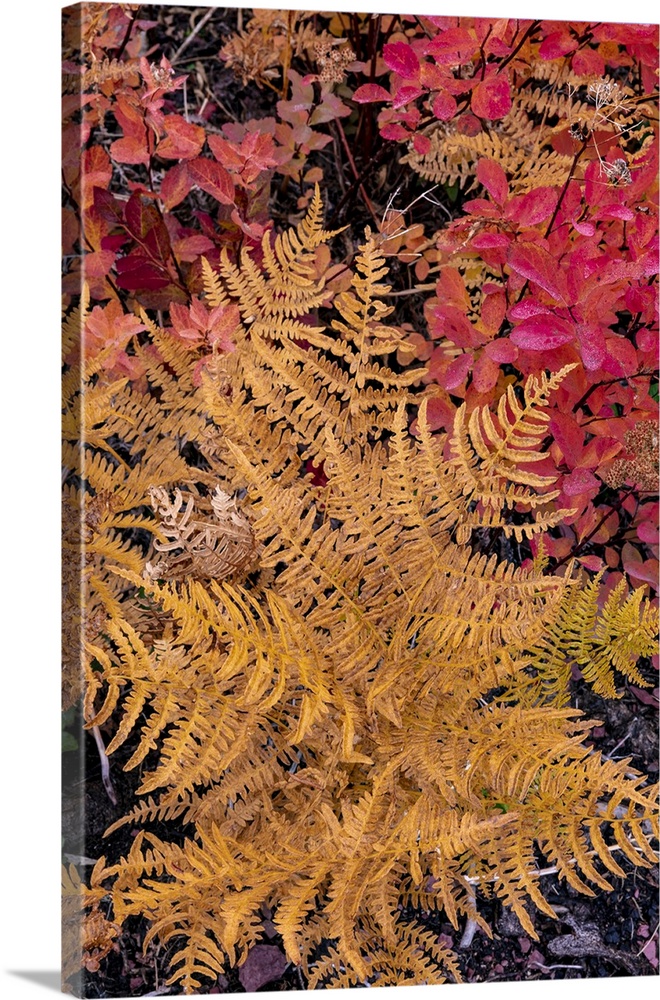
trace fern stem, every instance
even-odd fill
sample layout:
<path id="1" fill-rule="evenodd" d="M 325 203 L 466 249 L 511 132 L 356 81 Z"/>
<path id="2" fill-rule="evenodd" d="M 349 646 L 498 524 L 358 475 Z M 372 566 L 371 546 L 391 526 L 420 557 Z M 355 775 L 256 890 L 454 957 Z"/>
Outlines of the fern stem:
<path id="1" fill-rule="evenodd" d="M 104 742 L 98 726 L 93 726 L 92 731 L 98 750 L 103 784 L 109 798 L 113 805 L 117 805 L 118 800 L 111 780 L 109 762 L 106 752 Z"/>

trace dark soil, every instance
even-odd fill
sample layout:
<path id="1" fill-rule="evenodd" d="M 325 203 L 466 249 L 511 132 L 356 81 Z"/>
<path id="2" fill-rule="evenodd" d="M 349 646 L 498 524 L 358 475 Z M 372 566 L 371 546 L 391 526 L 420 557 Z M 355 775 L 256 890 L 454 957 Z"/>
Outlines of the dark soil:
<path id="1" fill-rule="evenodd" d="M 614 888 L 591 901 L 551 875 L 544 876 L 543 891 L 559 916 L 556 921 L 537 911 L 531 913 L 538 940 L 532 940 L 497 900 L 480 900 L 480 911 L 494 931 L 491 940 L 478 930 L 468 949 L 458 948 L 463 929 L 456 930 L 439 914 L 414 915 L 456 950 L 463 981 L 478 982 L 647 976 L 658 974 L 658 871 L 635 868 L 617 855 L 620 865 L 631 874 L 625 881 L 613 879 Z M 84 878 L 92 868 L 89 862 L 105 854 L 115 859 L 127 852 L 137 831 L 130 823 L 105 840 L 104 830 L 134 806 L 140 772 L 123 772 L 121 768 L 135 748 L 127 742 L 111 759 L 117 806 L 110 801 L 102 783 L 97 749 L 90 734 L 85 735 L 84 767 L 77 752 L 64 753 L 63 852 L 65 860 L 74 860 Z M 277 96 L 270 90 L 243 86 L 216 56 L 222 42 L 236 27 L 237 10 L 218 9 L 175 67 L 178 73 L 190 73 L 199 92 L 219 99 L 218 126 L 232 114 L 242 120 L 274 114 Z M 577 680 L 572 704 L 602 724 L 593 730 L 593 746 L 607 755 L 631 758 L 631 766 L 657 781 L 658 763 L 657 705 L 643 703 L 628 689 L 620 701 L 604 702 Z M 99 998 L 170 994 L 166 985 L 170 949 L 152 944 L 141 954 L 147 921 L 133 919 L 126 924 L 115 947 L 96 974 L 85 975 L 84 996 Z M 358 194 L 341 201 L 354 180 L 329 147 L 314 154 L 325 166 L 324 200 L 334 225 L 349 222 L 355 235 L 373 222 Z M 141 16 L 160 22 L 148 35 L 153 51 L 171 57 L 190 30 L 194 7 L 143 7 Z M 415 175 L 391 156 L 363 180 L 373 204 L 385 209 L 388 193 L 400 188 L 401 205 L 411 201 L 419 192 Z M 288 224 L 300 192 L 293 182 L 274 187 L 269 211 L 277 227 Z M 417 219 L 433 230 L 460 212 L 460 199 L 440 211 L 424 201 Z M 307 988 L 301 972 L 289 963 L 283 973 L 256 990 L 298 990 Z M 231 970 L 206 992 L 215 993 L 245 993 L 238 970 Z M 423 330 L 421 310 L 413 295 L 400 300 L 409 311 L 399 318 Z M 391 277 L 394 287 L 406 287 L 410 276 L 405 267 L 398 266 Z M 153 824 L 154 833 L 172 841 L 174 830 Z M 272 930 L 263 941 L 281 947 L 281 938 Z M 177 833 L 182 840 L 191 831 L 181 827 Z M 357 168 L 364 167 L 356 150 Z M 250 11 L 243 11 L 244 24 Z"/>

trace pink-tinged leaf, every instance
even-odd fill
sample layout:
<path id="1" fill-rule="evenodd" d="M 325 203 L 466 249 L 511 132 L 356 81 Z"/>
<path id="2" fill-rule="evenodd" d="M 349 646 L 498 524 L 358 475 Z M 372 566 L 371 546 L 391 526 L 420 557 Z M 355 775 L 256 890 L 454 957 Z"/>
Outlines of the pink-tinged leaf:
<path id="1" fill-rule="evenodd" d="M 499 364 L 510 364 L 514 362 L 518 355 L 518 350 L 516 346 L 508 340 L 503 338 L 499 338 L 486 344 L 483 350 L 491 359 Z"/>
<path id="2" fill-rule="evenodd" d="M 564 477 L 562 485 L 564 493 L 568 496 L 576 496 L 582 494 L 587 494 L 591 497 L 595 496 L 600 488 L 600 481 L 588 470 L 580 468 L 575 468 L 569 476 Z"/>
<path id="3" fill-rule="evenodd" d="M 575 50 L 579 44 L 577 39 L 566 29 L 562 29 L 548 34 L 539 47 L 539 56 L 545 60 L 552 60 L 563 56 Z"/>
<path id="4" fill-rule="evenodd" d="M 577 325 L 577 335 L 580 348 L 580 352 L 585 368 L 589 371 L 594 371 L 601 367 L 607 353 L 605 337 L 601 326 L 594 323 L 583 323 Z"/>
<path id="5" fill-rule="evenodd" d="M 246 992 L 251 993 L 268 983 L 280 978 L 288 963 L 284 954 L 277 945 L 258 944 L 251 947 L 245 960 L 239 969 L 239 979 Z"/>
<path id="6" fill-rule="evenodd" d="M 404 42 L 386 43 L 383 48 L 383 58 L 386 65 L 389 69 L 396 73 L 404 79 L 417 79 L 419 76 L 420 68 L 419 59 L 409 44 Z"/>
<path id="7" fill-rule="evenodd" d="M 482 353 L 474 367 L 472 377 L 472 385 L 477 392 L 482 394 L 489 393 L 496 383 L 500 373 L 500 366 L 485 353 Z"/>
<path id="8" fill-rule="evenodd" d="M 553 187 L 543 186 L 534 189 L 526 194 L 518 196 L 510 201 L 507 207 L 506 218 L 522 226 L 533 226 L 545 221 L 550 218 L 557 204 L 558 194 Z"/>
<path id="9" fill-rule="evenodd" d="M 457 110 L 457 104 L 455 98 L 445 89 L 439 91 L 433 100 L 432 107 L 432 111 L 435 117 L 443 122 L 453 118 Z"/>
<path id="10" fill-rule="evenodd" d="M 657 559 L 649 559 L 643 562 L 638 562 L 631 560 L 627 561 L 624 557 L 623 562 L 624 570 L 631 579 L 639 581 L 642 583 L 648 583 L 656 589 L 659 587 L 659 563 Z"/>
<path id="11" fill-rule="evenodd" d="M 426 53 L 432 56 L 439 64 L 450 65 L 467 61 L 479 47 L 474 31 L 463 27 L 452 27 L 439 32 L 426 46 Z"/>
<path id="12" fill-rule="evenodd" d="M 205 130 L 201 127 L 188 122 L 182 116 L 175 114 L 165 116 L 164 127 L 167 137 L 159 143 L 156 149 L 157 155 L 163 158 L 185 160 L 191 159 L 199 155 L 205 142 Z"/>
<path id="13" fill-rule="evenodd" d="M 449 429 L 453 426 L 455 412 L 455 408 L 444 393 L 442 397 L 432 397 L 428 400 L 427 407 L 427 420 L 432 431 L 440 428 Z M 411 427 L 412 433 L 417 432 Z"/>
<path id="14" fill-rule="evenodd" d="M 241 144 L 241 153 L 246 157 L 248 162 L 261 170 L 266 170 L 276 165 L 276 161 L 274 157 L 275 149 L 275 144 L 272 135 L 266 132 L 248 132 Z"/>
<path id="15" fill-rule="evenodd" d="M 543 351 L 552 350 L 575 339 L 575 331 L 573 325 L 567 321 L 549 313 L 544 313 L 522 321 L 510 334 L 510 340 L 520 348 L 533 351 Z"/>
<path id="16" fill-rule="evenodd" d="M 393 96 L 392 105 L 393 109 L 398 109 L 417 99 L 424 92 L 423 88 L 412 85 L 404 85 L 397 89 Z"/>
<path id="17" fill-rule="evenodd" d="M 472 94 L 471 107 L 474 114 L 483 119 L 494 120 L 502 118 L 508 114 L 512 106 L 512 102 L 509 82 L 506 76 L 492 76 L 477 84 Z"/>
<path id="18" fill-rule="evenodd" d="M 122 233 L 123 234 L 110 235 L 106 236 L 101 239 L 101 246 L 102 250 L 107 250 L 116 253 L 130 238 L 128 234 Z"/>
<path id="19" fill-rule="evenodd" d="M 578 50 L 573 56 L 571 64 L 572 71 L 579 76 L 592 76 L 598 78 L 602 78 L 605 73 L 605 63 L 603 58 L 597 50 L 588 48 Z"/>
<path id="20" fill-rule="evenodd" d="M 554 299 L 565 302 L 565 280 L 563 274 L 558 270 L 556 258 L 544 248 L 536 244 L 518 241 L 510 246 L 507 256 L 507 260 L 510 267 L 524 278 L 533 282 L 550 294 Z"/>
<path id="21" fill-rule="evenodd" d="M 109 151 L 114 162 L 133 165 L 141 164 L 148 167 L 150 159 L 146 141 L 146 132 L 144 137 L 126 136 L 111 143 Z"/>
<path id="22" fill-rule="evenodd" d="M 194 184 L 223 204 L 230 205 L 234 203 L 235 195 L 234 183 L 228 171 L 218 163 L 209 159 L 200 158 L 188 161 L 188 169 Z"/>
<path id="23" fill-rule="evenodd" d="M 391 101 L 391 94 L 383 87 L 374 83 L 371 83 L 360 86 L 353 95 L 353 99 L 358 103 L 367 103 L 385 101 Z"/>
<path id="24" fill-rule="evenodd" d="M 652 692 L 643 689 L 631 684 L 628 688 L 634 696 L 642 703 L 657 709 L 659 704 L 659 689 L 655 688 Z M 656 956 L 655 941 L 651 940 L 643 949 L 642 953 L 649 957 L 647 951 L 649 945 L 653 945 L 653 955 Z M 657 957 L 656 964 L 657 966 Z"/>
<path id="25" fill-rule="evenodd" d="M 623 449 L 622 443 L 615 438 L 608 436 L 597 436 L 588 442 L 581 455 L 578 464 L 582 467 L 592 469 L 596 469 L 609 462 Z M 619 418 L 612 418 L 616 420 Z"/>
<path id="26" fill-rule="evenodd" d="M 552 408 L 552 415 L 549 425 L 549 431 L 559 447 L 566 463 L 570 469 L 576 468 L 581 459 L 584 442 L 584 431 L 571 414 L 562 412 L 559 408 Z"/>
<path id="27" fill-rule="evenodd" d="M 149 161 L 149 141 L 144 118 L 144 109 L 138 106 L 124 94 L 120 93 L 112 110 L 114 115 L 124 134 L 122 138 L 114 141 L 110 147 L 111 158 L 116 162 L 132 164 L 142 164 L 148 167 Z"/>
<path id="28" fill-rule="evenodd" d="M 487 293 L 484 285 L 484 296 L 481 308 L 481 321 L 485 330 L 490 335 L 495 337 L 499 334 L 506 315 L 506 297 L 503 289 L 497 289 L 491 293 Z M 498 337 L 492 344 L 500 345 L 506 344 L 507 353 L 511 353 L 517 357 L 517 348 L 508 341 Z M 499 363 L 501 359 L 490 351 L 487 351 L 488 355 Z"/>
<path id="29" fill-rule="evenodd" d="M 88 281 L 91 279 L 103 279 L 108 276 L 115 260 L 115 253 L 107 249 L 101 249 L 100 251 L 85 253 L 83 260 L 83 269 L 84 279 Z"/>
<path id="30" fill-rule="evenodd" d="M 584 222 L 574 221 L 573 225 L 577 232 L 585 236 L 593 236 L 595 232 L 595 227 L 592 223 L 588 222 Z"/>
<path id="31" fill-rule="evenodd" d="M 208 135 L 208 143 L 215 158 L 229 171 L 233 173 L 238 173 L 242 168 L 246 159 L 242 154 L 240 148 L 235 143 L 228 139 L 215 135 Z"/>
<path id="32" fill-rule="evenodd" d="M 625 338 L 615 335 L 606 338 L 607 353 L 602 366 L 605 370 L 618 377 L 634 374 L 637 370 L 637 353 L 633 344 Z"/>
<path id="33" fill-rule="evenodd" d="M 483 131 L 482 123 L 476 115 L 467 112 L 457 117 L 455 123 L 456 129 L 458 133 L 466 136 L 473 137 L 479 134 Z"/>
<path id="34" fill-rule="evenodd" d="M 528 297 L 513 305 L 508 312 L 508 317 L 514 321 L 526 319 L 533 316 L 542 315 L 550 315 L 550 311 L 547 307 L 542 305 L 532 298 Z"/>
<path id="35" fill-rule="evenodd" d="M 599 572 L 603 567 L 603 561 L 600 557 L 593 555 L 588 555 L 579 558 L 578 562 L 587 569 L 593 572 Z"/>
<path id="36" fill-rule="evenodd" d="M 82 208 L 89 208 L 94 202 L 94 187 L 107 188 L 112 177 L 112 165 L 108 153 L 100 146 L 96 145 L 83 151 L 81 159 L 80 168 L 82 195 Z"/>
<path id="37" fill-rule="evenodd" d="M 441 386 L 447 390 L 454 389 L 464 382 L 473 363 L 473 358 L 472 351 L 461 355 L 454 359 L 449 365 L 440 381 Z"/>
<path id="38" fill-rule="evenodd" d="M 113 346 L 119 350 L 124 349 L 132 337 L 146 329 L 136 316 L 130 313 L 125 313 L 121 303 L 114 298 L 105 307 L 95 306 L 88 317 L 85 326 L 84 345 L 86 353 L 91 357 L 96 356 L 100 350 Z"/>
<path id="39" fill-rule="evenodd" d="M 432 143 L 428 137 L 420 134 L 415 134 L 413 137 L 413 148 L 418 155 L 425 155 L 432 149 Z"/>
<path id="40" fill-rule="evenodd" d="M 163 220 L 155 205 L 144 200 L 139 192 L 134 192 L 126 203 L 125 212 L 125 221 L 126 227 L 135 240 L 139 242 L 156 261 L 165 261 L 169 258 L 171 251 L 171 245 L 168 230 Z"/>
<path id="41" fill-rule="evenodd" d="M 657 545 L 659 541 L 659 532 L 657 524 L 649 520 L 642 520 L 637 526 L 637 534 L 640 540 L 646 544 L 651 545 Z"/>
<path id="42" fill-rule="evenodd" d="M 619 219 L 625 221 L 630 221 L 635 218 L 635 214 L 628 206 L 615 203 L 608 205 L 602 206 L 596 210 L 595 217 L 598 219 Z"/>
<path id="43" fill-rule="evenodd" d="M 201 234 L 196 234 L 173 241 L 173 251 L 176 257 L 179 261 L 192 262 L 199 256 L 208 252 L 213 249 L 214 243 L 207 237 Z"/>
<path id="44" fill-rule="evenodd" d="M 389 140 L 400 141 L 409 138 L 410 133 L 402 125 L 394 123 L 385 125 L 380 131 L 382 137 Z"/>
<path id="45" fill-rule="evenodd" d="M 174 165 L 164 176 L 161 185 L 160 193 L 166 210 L 170 210 L 182 202 L 189 192 L 193 183 L 188 172 L 186 162 Z"/>
<path id="46" fill-rule="evenodd" d="M 476 175 L 479 182 L 488 192 L 491 196 L 500 206 L 504 204 L 508 197 L 509 191 L 509 186 L 506 174 L 501 166 L 494 160 L 487 158 L 480 158 L 477 164 Z"/>
<path id="47" fill-rule="evenodd" d="M 93 207 L 101 219 L 114 225 L 123 223 L 123 207 L 109 191 L 96 187 L 93 190 Z"/>
<path id="48" fill-rule="evenodd" d="M 148 258 L 139 254 L 131 254 L 116 261 L 117 274 L 116 283 L 119 287 L 128 290 L 155 290 L 163 288 L 169 284 L 171 279 L 166 270 L 156 265 Z"/>
<path id="49" fill-rule="evenodd" d="M 502 233 L 483 231 L 474 236 L 470 241 L 470 246 L 475 249 L 479 250 L 508 247 L 512 238 Z"/>

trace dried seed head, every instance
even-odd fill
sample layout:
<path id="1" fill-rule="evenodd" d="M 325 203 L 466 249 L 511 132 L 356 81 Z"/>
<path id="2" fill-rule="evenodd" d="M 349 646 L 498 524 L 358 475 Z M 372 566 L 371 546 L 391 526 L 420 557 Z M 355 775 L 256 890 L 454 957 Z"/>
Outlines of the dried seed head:
<path id="1" fill-rule="evenodd" d="M 603 162 L 602 168 L 608 178 L 613 184 L 627 185 L 632 182 L 632 176 L 626 160 L 622 158 L 619 158 L 610 163 Z"/>

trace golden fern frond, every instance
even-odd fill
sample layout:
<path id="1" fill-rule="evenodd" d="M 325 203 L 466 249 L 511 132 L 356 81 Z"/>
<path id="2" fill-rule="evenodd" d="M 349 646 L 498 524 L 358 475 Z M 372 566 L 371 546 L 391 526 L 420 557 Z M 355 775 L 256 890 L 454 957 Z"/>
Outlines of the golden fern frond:
<path id="1" fill-rule="evenodd" d="M 528 524 L 507 525 L 500 513 L 506 508 L 522 507 L 533 511 L 557 497 L 558 491 L 537 493 L 532 490 L 545 489 L 555 481 L 556 477 L 541 476 L 524 466 L 543 460 L 546 455 L 537 448 L 546 435 L 549 416 L 543 409 L 550 394 L 575 365 L 569 365 L 552 375 L 530 376 L 523 387 L 523 400 L 519 401 L 513 386 L 509 385 L 499 400 L 496 421 L 488 405 L 475 408 L 466 424 L 465 404 L 458 408 L 451 437 L 452 463 L 467 499 L 479 501 L 481 508 L 467 519 L 467 528 L 479 526 L 503 527 L 506 534 L 522 538 L 552 526 L 572 512 L 567 510 L 538 512 Z M 465 527 L 459 537 L 466 538 Z"/>
<path id="2" fill-rule="evenodd" d="M 609 595 L 601 610 L 599 604 L 601 573 L 581 587 L 572 586 L 566 590 L 556 610 L 556 617 L 548 621 L 542 643 L 531 647 L 529 663 L 533 676 L 526 672 L 518 676 L 511 690 L 527 704 L 540 699 L 563 707 L 570 701 L 569 683 L 572 665 L 579 666 L 583 678 L 597 694 L 609 698 L 620 698 L 623 692 L 617 690 L 616 679 L 619 674 L 641 687 L 649 686 L 636 665 L 640 657 L 651 656 L 655 652 L 658 627 L 657 609 L 648 604 L 642 606 L 645 588 L 639 588 L 628 595 L 625 580 L 619 582 Z"/>

